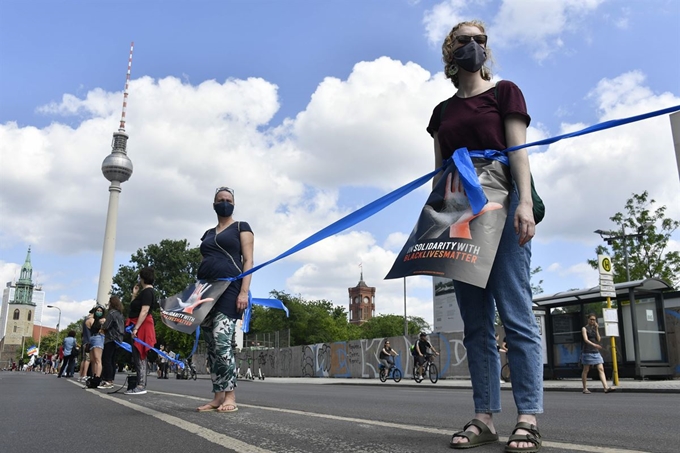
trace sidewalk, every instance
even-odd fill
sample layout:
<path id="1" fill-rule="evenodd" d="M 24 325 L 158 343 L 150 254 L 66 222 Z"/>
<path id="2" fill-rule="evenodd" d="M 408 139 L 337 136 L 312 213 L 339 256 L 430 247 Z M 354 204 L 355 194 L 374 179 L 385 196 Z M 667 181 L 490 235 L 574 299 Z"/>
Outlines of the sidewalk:
<path id="1" fill-rule="evenodd" d="M 392 379 L 382 384 L 378 379 L 326 378 L 294 377 L 288 378 L 266 377 L 265 382 L 287 384 L 302 384 L 313 385 L 317 384 L 338 385 L 392 385 L 418 388 L 427 387 L 433 387 L 463 389 L 471 389 L 471 381 L 467 379 L 444 379 L 432 384 L 428 379 L 419 384 L 413 380 L 404 378 L 401 382 L 395 383 Z M 618 386 L 616 386 L 617 391 L 632 393 L 680 393 L 680 379 L 668 380 L 645 380 L 621 379 Z M 544 391 L 563 391 L 582 392 L 581 379 L 564 379 L 562 380 L 544 380 Z M 591 379 L 588 383 L 588 388 L 594 393 L 602 392 L 602 387 L 599 381 L 595 381 Z M 511 383 L 501 384 L 502 390 L 511 390 Z M 263 382 L 256 380 L 252 382 Z M 239 379 L 240 383 L 245 381 Z"/>

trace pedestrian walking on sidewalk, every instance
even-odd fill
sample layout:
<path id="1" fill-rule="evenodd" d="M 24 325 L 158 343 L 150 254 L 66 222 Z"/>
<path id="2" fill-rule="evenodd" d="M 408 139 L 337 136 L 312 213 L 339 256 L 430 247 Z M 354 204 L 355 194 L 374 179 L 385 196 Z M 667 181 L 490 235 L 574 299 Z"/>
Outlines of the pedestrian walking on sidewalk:
<path id="1" fill-rule="evenodd" d="M 597 317 L 595 313 L 588 314 L 588 324 L 581 329 L 582 333 L 583 344 L 581 357 L 581 361 L 583 365 L 582 379 L 583 393 L 588 394 L 592 393 L 587 388 L 587 380 L 589 371 L 591 366 L 596 366 L 605 394 L 611 392 L 616 389 L 608 386 L 606 376 L 603 365 L 604 361 L 599 351 L 603 348 L 600 344 L 601 339 L 598 326 Z"/>

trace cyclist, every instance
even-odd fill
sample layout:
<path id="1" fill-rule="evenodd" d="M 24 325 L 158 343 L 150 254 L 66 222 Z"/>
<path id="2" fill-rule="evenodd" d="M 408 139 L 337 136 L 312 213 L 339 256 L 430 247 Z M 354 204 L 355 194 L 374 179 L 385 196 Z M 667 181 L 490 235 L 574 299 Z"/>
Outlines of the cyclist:
<path id="1" fill-rule="evenodd" d="M 439 354 L 432 345 L 429 341 L 425 332 L 421 332 L 419 336 L 419 340 L 417 341 L 414 349 L 415 353 L 415 357 L 417 365 L 417 372 L 422 373 L 423 371 L 422 366 L 429 360 L 432 355 L 438 356 Z M 432 353 L 428 353 L 428 349 L 432 351 Z"/>
<path id="2" fill-rule="evenodd" d="M 393 356 L 398 356 L 399 354 L 391 348 L 389 340 L 385 340 L 384 345 L 380 352 L 379 357 L 381 363 L 385 368 L 388 376 L 391 368 L 395 366 Z"/>

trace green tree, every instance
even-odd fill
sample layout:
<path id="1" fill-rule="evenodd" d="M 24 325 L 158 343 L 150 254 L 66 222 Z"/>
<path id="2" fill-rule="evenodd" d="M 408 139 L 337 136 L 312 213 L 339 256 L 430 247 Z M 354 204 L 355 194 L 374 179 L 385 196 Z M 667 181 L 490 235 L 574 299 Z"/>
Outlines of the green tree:
<path id="1" fill-rule="evenodd" d="M 530 284 L 531 285 L 532 295 L 536 296 L 537 295 L 543 293 L 543 289 L 542 286 L 543 280 L 541 279 L 535 285 L 532 280 Z M 530 271 L 530 278 L 533 280 L 534 276 L 542 271 L 542 268 L 539 266 Z"/>
<path id="2" fill-rule="evenodd" d="M 350 324 L 347 319 L 347 313 L 343 307 L 333 305 L 330 301 L 322 300 L 307 301 L 298 296 L 292 296 L 282 291 L 273 291 L 269 294 L 274 298 L 282 301 L 289 311 L 290 316 L 286 317 L 285 312 L 277 309 L 270 309 L 254 305 L 250 328 L 250 334 L 264 333 L 290 329 L 291 346 L 320 343 L 328 343 L 361 338 L 361 331 L 359 327 Z"/>
<path id="3" fill-rule="evenodd" d="M 166 239 L 157 244 L 152 244 L 138 250 L 130 259 L 130 265 L 121 265 L 113 280 L 113 287 L 112 294 L 120 297 L 126 310 L 130 307 L 132 289 L 137 282 L 139 271 L 143 268 L 149 266 L 153 267 L 155 272 L 155 279 L 154 288 L 159 299 L 177 294 L 196 281 L 197 271 L 202 258 L 198 247 L 191 248 L 187 240 L 172 240 Z M 162 323 L 158 311 L 153 314 L 158 342 L 171 346 L 175 352 L 179 352 L 186 357 L 191 350 L 194 340 L 193 336 L 181 333 L 169 328 Z"/>
<path id="4" fill-rule="evenodd" d="M 399 315 L 389 314 L 384 314 L 372 318 L 361 325 L 362 338 L 381 338 L 399 336 L 404 334 L 404 317 Z M 415 335 L 422 331 L 430 331 L 430 326 L 423 318 L 411 316 L 407 317 L 408 325 L 408 334 Z"/>
<path id="5" fill-rule="evenodd" d="M 649 198 L 649 192 L 645 191 L 641 194 L 633 194 L 631 198 L 627 200 L 625 207 L 625 213 L 619 212 L 610 218 L 618 227 L 618 231 L 627 235 L 632 231 L 638 239 L 629 236 L 625 241 L 625 245 L 628 256 L 628 268 L 631 280 L 637 280 L 654 277 L 667 281 L 676 288 L 680 285 L 680 252 L 666 250 L 672 235 L 680 226 L 680 222 L 666 217 L 666 206 L 655 207 L 655 200 Z M 624 254 L 624 241 L 620 239 L 609 240 L 611 249 L 601 245 L 596 248 L 596 254 L 605 254 L 612 257 L 614 278 L 615 283 L 625 282 L 627 278 Z M 599 268 L 597 258 L 587 261 L 595 269 Z"/>

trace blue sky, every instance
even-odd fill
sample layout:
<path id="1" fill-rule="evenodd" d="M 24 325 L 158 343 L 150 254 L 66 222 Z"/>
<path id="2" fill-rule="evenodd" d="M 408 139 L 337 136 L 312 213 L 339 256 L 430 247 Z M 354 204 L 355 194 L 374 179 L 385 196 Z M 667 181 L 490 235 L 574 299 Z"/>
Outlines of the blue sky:
<path id="1" fill-rule="evenodd" d="M 100 172 L 101 161 L 110 153 L 111 134 L 118 128 L 130 41 L 135 43 L 127 117 L 128 153 L 136 169 L 120 195 L 116 265 L 125 264 L 135 250 L 166 238 L 197 240 L 216 222 L 210 205 L 214 188 L 225 184 L 236 188 L 236 218 L 250 222 L 256 234 L 256 263 L 264 262 L 346 214 L 432 169 L 432 142 L 425 129 L 433 107 L 456 91 L 442 75 L 440 41 L 456 22 L 477 17 L 486 22 L 495 61 L 494 76 L 516 82 L 524 92 L 532 119 L 530 141 L 600 122 L 680 104 L 680 61 L 676 55 L 680 36 L 680 4 L 672 0 L 607 0 L 290 1 L 3 2 L 0 13 L 0 278 L 3 283 L 16 277 L 30 244 L 35 276 L 47 292 L 46 301 L 60 306 L 67 321 L 77 319 L 90 308 L 96 295 L 109 185 Z M 545 293 L 596 285 L 598 275 L 585 264 L 600 241 L 592 230 L 614 228 L 608 218 L 623 207 L 630 195 L 647 189 L 672 218 L 680 219 L 680 186 L 667 116 L 531 151 L 532 170 L 548 212 L 533 244 L 534 266 L 541 266 Z M 382 313 L 403 313 L 403 282 L 382 280 L 416 220 L 428 192 L 424 187 L 349 231 L 259 271 L 253 278 L 253 295 L 264 298 L 273 289 L 347 306 L 347 288 L 357 284 L 361 262 L 366 283 L 377 288 L 377 310 Z M 407 279 L 409 312 L 432 321 L 432 291 L 428 277 Z M 46 309 L 44 325 L 56 324 L 56 313 Z M 680 249 L 677 233 L 670 247 Z"/>

